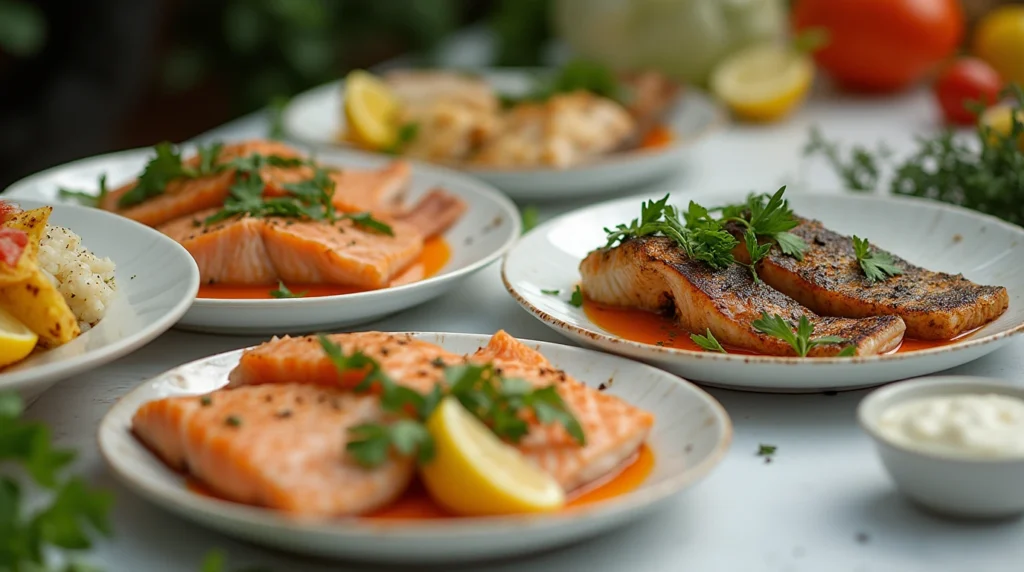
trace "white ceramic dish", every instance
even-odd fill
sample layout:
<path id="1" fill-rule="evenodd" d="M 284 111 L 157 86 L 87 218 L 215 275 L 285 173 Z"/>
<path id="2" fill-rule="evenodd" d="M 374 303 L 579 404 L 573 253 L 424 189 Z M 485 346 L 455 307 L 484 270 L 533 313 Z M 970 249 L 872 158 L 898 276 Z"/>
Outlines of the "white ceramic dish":
<path id="1" fill-rule="evenodd" d="M 521 220 L 517 208 L 497 190 L 458 173 L 441 168 L 417 165 L 413 171 L 409 200 L 413 201 L 433 187 L 441 187 L 467 200 L 468 210 L 456 224 L 444 234 L 452 252 L 450 260 L 435 276 L 404 286 L 369 292 L 346 295 L 289 299 L 233 300 L 199 298 L 178 324 L 179 328 L 206 332 L 234 334 L 266 334 L 303 333 L 354 326 L 412 307 L 442 294 L 472 274 L 491 264 L 504 254 L 521 233 Z M 151 149 L 139 149 L 86 159 L 48 170 L 22 180 L 9 187 L 4 196 L 60 202 L 58 188 L 91 190 L 96 188 L 97 177 L 106 172 L 111 187 L 129 180 L 139 173 L 151 154 Z M 322 163 L 347 167 L 373 168 L 387 163 L 391 158 L 368 156 L 342 156 L 330 152 L 317 154 Z"/>
<path id="2" fill-rule="evenodd" d="M 965 518 L 1006 518 L 1024 513 L 1024 459 L 996 459 L 990 460 L 957 458 L 920 452 L 892 442 L 878 431 L 879 419 L 888 408 L 913 399 L 951 395 L 992 393 L 1024 399 L 1024 388 L 978 377 L 946 376 L 919 379 L 894 384 L 872 392 L 859 405 L 858 416 L 861 427 L 873 439 L 884 466 L 901 492 L 917 504 L 944 515 Z"/>
<path id="3" fill-rule="evenodd" d="M 645 184 L 665 177 L 684 165 L 691 145 L 723 125 L 728 118 L 720 106 L 704 93 L 687 86 L 679 100 L 666 116 L 666 123 L 675 135 L 675 142 L 660 148 L 625 152 L 587 164 L 564 169 L 496 169 L 462 165 L 451 166 L 496 186 L 515 200 L 543 201 L 594 196 Z M 284 112 L 283 122 L 286 133 L 297 140 L 320 147 L 346 149 L 355 155 L 367 153 L 339 140 L 338 134 L 343 132 L 345 121 L 342 111 L 344 81 L 337 81 L 311 90 L 294 98 Z M 533 69 L 487 69 L 477 72 L 503 92 L 523 92 L 529 88 Z"/>
<path id="4" fill-rule="evenodd" d="M 716 400 L 695 386 L 665 372 L 615 356 L 550 343 L 527 342 L 537 347 L 552 363 L 594 387 L 613 378 L 608 391 L 655 414 L 656 421 L 648 442 L 656 460 L 651 475 L 638 489 L 608 501 L 579 507 L 556 515 L 477 518 L 445 521 L 374 524 L 346 518 L 324 523 L 297 523 L 268 510 L 222 501 L 188 491 L 182 476 L 169 469 L 134 438 L 130 431 L 130 420 L 140 404 L 166 396 L 202 394 L 225 385 L 229 371 L 238 363 L 239 350 L 184 365 L 143 384 L 120 400 L 100 423 L 98 439 L 101 452 L 116 476 L 145 498 L 185 518 L 255 542 L 314 555 L 367 560 L 410 563 L 449 562 L 514 555 L 554 547 L 587 537 L 640 517 L 704 477 L 721 460 L 731 443 L 732 429 L 728 415 Z M 439 344 L 451 352 L 470 353 L 487 343 L 489 335 L 418 333 L 415 337 Z"/>
<path id="5" fill-rule="evenodd" d="M 625 340 L 602 329 L 588 318 L 584 311 L 565 302 L 579 279 L 578 262 L 590 251 L 605 244 L 604 228 L 627 222 L 639 216 L 641 201 L 652 197 L 634 197 L 591 206 L 549 221 L 524 236 L 504 260 L 502 272 L 507 290 L 527 310 L 554 329 L 586 345 L 653 363 L 687 378 L 710 385 L 757 391 L 804 392 L 860 388 L 941 371 L 974 360 L 1003 346 L 1012 336 L 1024 329 L 1024 268 L 1015 261 L 1024 259 L 1024 229 L 978 213 L 930 201 L 905 198 L 792 193 L 786 195 L 796 214 L 820 220 L 837 233 L 867 237 L 872 243 L 923 267 L 938 271 L 959 272 L 977 283 L 1006 286 L 1010 297 L 1009 308 L 1000 318 L 953 344 L 915 352 L 870 357 L 801 359 L 780 357 L 731 355 L 674 349 Z M 673 200 L 684 208 L 690 198 L 707 206 L 742 201 L 747 193 L 679 194 Z M 543 289 L 561 289 L 562 296 L 544 295 Z"/>
<path id="6" fill-rule="evenodd" d="M 186 312 L 195 296 L 199 285 L 199 272 L 192 258 L 184 248 L 156 231 L 130 220 L 97 210 L 65 205 L 55 205 L 50 220 L 51 225 L 67 227 L 80 236 L 84 246 L 99 256 L 112 258 L 116 266 L 117 293 L 105 317 L 93 328 L 61 347 L 38 353 L 0 372 L 0 391 L 16 391 L 30 401 L 57 382 L 122 357 L 143 346 L 171 327 Z M 52 203 L 11 197 L 5 194 L 0 196 L 26 210 L 46 206 Z"/>

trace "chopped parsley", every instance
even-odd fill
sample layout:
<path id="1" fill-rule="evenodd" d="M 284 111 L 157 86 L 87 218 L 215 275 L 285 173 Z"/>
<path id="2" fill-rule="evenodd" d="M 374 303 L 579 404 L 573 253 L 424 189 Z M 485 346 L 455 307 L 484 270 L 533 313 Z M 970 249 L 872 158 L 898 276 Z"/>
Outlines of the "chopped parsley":
<path id="1" fill-rule="evenodd" d="M 558 289 L 542 289 L 541 292 L 542 293 L 546 295 L 552 295 L 556 296 L 560 294 L 560 290 Z"/>
<path id="2" fill-rule="evenodd" d="M 760 332 L 781 339 L 789 344 L 799 357 L 805 357 L 812 348 L 821 345 L 846 343 L 850 340 L 837 336 L 823 336 L 812 339 L 813 326 L 806 316 L 801 316 L 795 330 L 790 323 L 777 314 L 769 316 L 766 312 L 762 312 L 762 317 L 752 322 L 753 327 Z M 851 348 L 855 351 L 855 346 L 850 346 L 838 355 L 845 357 L 854 354 L 850 353 L 843 354 Z"/>
<path id="3" fill-rule="evenodd" d="M 722 353 L 728 353 L 726 351 L 714 336 L 709 328 L 706 331 L 706 335 L 702 336 L 698 334 L 691 334 L 690 339 L 696 344 L 706 351 Z"/>
<path id="4" fill-rule="evenodd" d="M 868 240 L 853 236 L 852 241 L 857 260 L 867 279 L 871 283 L 882 281 L 889 277 L 903 274 L 902 270 L 898 267 L 890 254 L 884 251 L 877 250 L 873 251 Z"/>
<path id="5" fill-rule="evenodd" d="M 270 296 L 274 298 L 284 299 L 285 298 L 300 298 L 305 296 L 309 291 L 298 292 L 300 293 L 294 293 L 283 284 L 283 282 L 279 281 L 278 288 L 269 292 Z"/>
<path id="6" fill-rule="evenodd" d="M 569 304 L 575 307 L 581 307 L 584 300 L 580 285 L 576 285 L 574 290 L 571 295 L 569 302 Z"/>

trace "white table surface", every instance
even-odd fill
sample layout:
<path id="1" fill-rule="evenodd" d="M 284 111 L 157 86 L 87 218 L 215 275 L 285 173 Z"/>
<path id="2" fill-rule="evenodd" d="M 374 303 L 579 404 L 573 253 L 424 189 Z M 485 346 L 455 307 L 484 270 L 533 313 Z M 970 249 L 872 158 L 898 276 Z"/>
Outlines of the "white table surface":
<path id="1" fill-rule="evenodd" d="M 710 390 L 728 410 L 736 429 L 731 452 L 706 480 L 646 520 L 591 541 L 538 556 L 457 568 L 473 572 L 513 570 L 615 572 L 623 571 L 852 572 L 981 572 L 1024 569 L 1024 524 L 1020 521 L 993 523 L 948 522 L 917 510 L 898 495 L 882 468 L 869 441 L 855 423 L 855 408 L 866 392 L 793 396 Z M 79 467 L 97 484 L 114 490 L 117 500 L 113 515 L 116 537 L 100 545 L 90 560 L 113 572 L 182 572 L 198 570 L 203 554 L 215 547 L 226 550 L 233 565 L 263 565 L 280 572 L 305 572 L 397 569 L 363 564 L 322 561 L 264 549 L 232 539 L 166 513 L 120 486 L 107 471 L 96 450 L 95 433 L 100 418 L 119 397 L 152 375 L 193 359 L 258 343 L 260 338 L 212 336 L 170 331 L 136 353 L 107 366 L 66 381 L 42 396 L 30 409 L 29 416 L 51 424 L 58 444 L 79 450 Z M 633 193 L 716 189 L 773 190 L 785 182 L 795 185 L 794 191 L 836 189 L 836 182 L 822 165 L 802 165 L 801 152 L 810 125 L 819 124 L 827 135 L 848 142 L 873 143 L 882 139 L 898 152 L 908 152 L 913 134 L 934 128 L 936 111 L 927 92 L 921 91 L 894 98 L 865 100 L 820 93 L 789 122 L 765 127 L 731 127 L 694 147 L 692 160 L 672 179 Z M 491 333 L 502 327 L 517 337 L 571 343 L 528 315 L 505 293 L 496 263 L 441 299 L 383 321 L 367 325 L 365 329 Z M 1001 350 L 951 372 L 1024 382 L 1024 338 Z M 267 125 L 263 117 L 253 116 L 226 125 L 204 137 L 263 136 Z M 778 446 L 774 462 L 767 464 L 755 455 L 759 442 Z M 541 206 L 542 221 L 578 204 Z M 466 50 L 455 46 L 447 58 L 464 63 Z"/>

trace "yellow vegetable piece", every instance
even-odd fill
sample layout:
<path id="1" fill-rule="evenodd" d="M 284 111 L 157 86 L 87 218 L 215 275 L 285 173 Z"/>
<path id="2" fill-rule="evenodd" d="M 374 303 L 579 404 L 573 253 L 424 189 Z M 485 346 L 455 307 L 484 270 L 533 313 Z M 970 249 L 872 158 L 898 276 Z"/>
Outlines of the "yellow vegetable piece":
<path id="1" fill-rule="evenodd" d="M 534 466 L 514 448 L 501 441 L 480 421 L 465 409 L 456 398 L 445 397 L 425 424 L 435 442 L 436 456 L 420 468 L 422 480 L 435 501 L 455 514 L 479 516 L 555 511 L 565 505 L 565 495 L 560 485 L 549 474 Z"/>
<path id="2" fill-rule="evenodd" d="M 813 62 L 808 55 L 789 46 L 770 44 L 759 44 L 747 48 L 727 58 L 718 65 L 712 73 L 710 83 L 713 93 L 730 107 L 735 115 L 744 120 L 766 122 L 779 120 L 789 114 L 805 100 L 813 81 L 814 73 Z"/>
<path id="3" fill-rule="evenodd" d="M 364 71 L 356 70 L 349 73 L 345 81 L 344 111 L 350 137 L 355 143 L 373 149 L 382 149 L 394 144 L 397 139 L 399 128 L 397 118 L 400 108 L 400 102 L 387 85 L 378 78 Z"/>
<path id="4" fill-rule="evenodd" d="M 1014 108 L 1008 105 L 1003 104 L 990 107 L 986 109 L 981 118 L 981 122 L 989 127 L 996 133 L 1006 136 L 1010 134 L 1012 129 L 1012 114 Z M 1018 147 L 1024 154 L 1024 134 L 1020 134 L 1018 142 Z M 1018 109 L 1016 115 L 1018 121 L 1024 122 L 1024 110 Z"/>
<path id="5" fill-rule="evenodd" d="M 14 364 L 26 358 L 34 349 L 39 337 L 30 329 L 8 312 L 0 308 L 0 368 Z"/>
<path id="6" fill-rule="evenodd" d="M 975 30 L 973 48 L 975 55 L 988 62 L 1002 77 L 1005 82 L 1015 82 L 1024 87 L 1024 5 L 1007 5 L 992 10 L 980 20 Z"/>
<path id="7" fill-rule="evenodd" d="M 45 232 L 45 228 L 49 217 L 52 212 L 52 207 L 44 207 L 28 211 L 24 211 L 13 215 L 0 226 L 23 231 L 28 235 L 28 240 L 24 250 L 15 268 L 0 263 L 0 286 L 8 285 L 26 280 L 32 274 L 37 270 L 36 263 L 39 244 Z"/>

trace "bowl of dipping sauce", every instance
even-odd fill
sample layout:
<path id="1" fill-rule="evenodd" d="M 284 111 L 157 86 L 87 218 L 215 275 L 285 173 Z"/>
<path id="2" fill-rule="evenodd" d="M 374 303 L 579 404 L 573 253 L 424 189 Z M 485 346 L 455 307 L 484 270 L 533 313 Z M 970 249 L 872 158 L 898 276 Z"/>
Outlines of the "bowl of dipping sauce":
<path id="1" fill-rule="evenodd" d="M 900 492 L 918 504 L 938 513 L 961 518 L 1006 518 L 1024 513 L 1024 388 L 983 378 L 952 376 L 914 379 L 889 385 L 870 393 L 857 407 L 860 426 L 873 438 L 882 461 Z"/>

